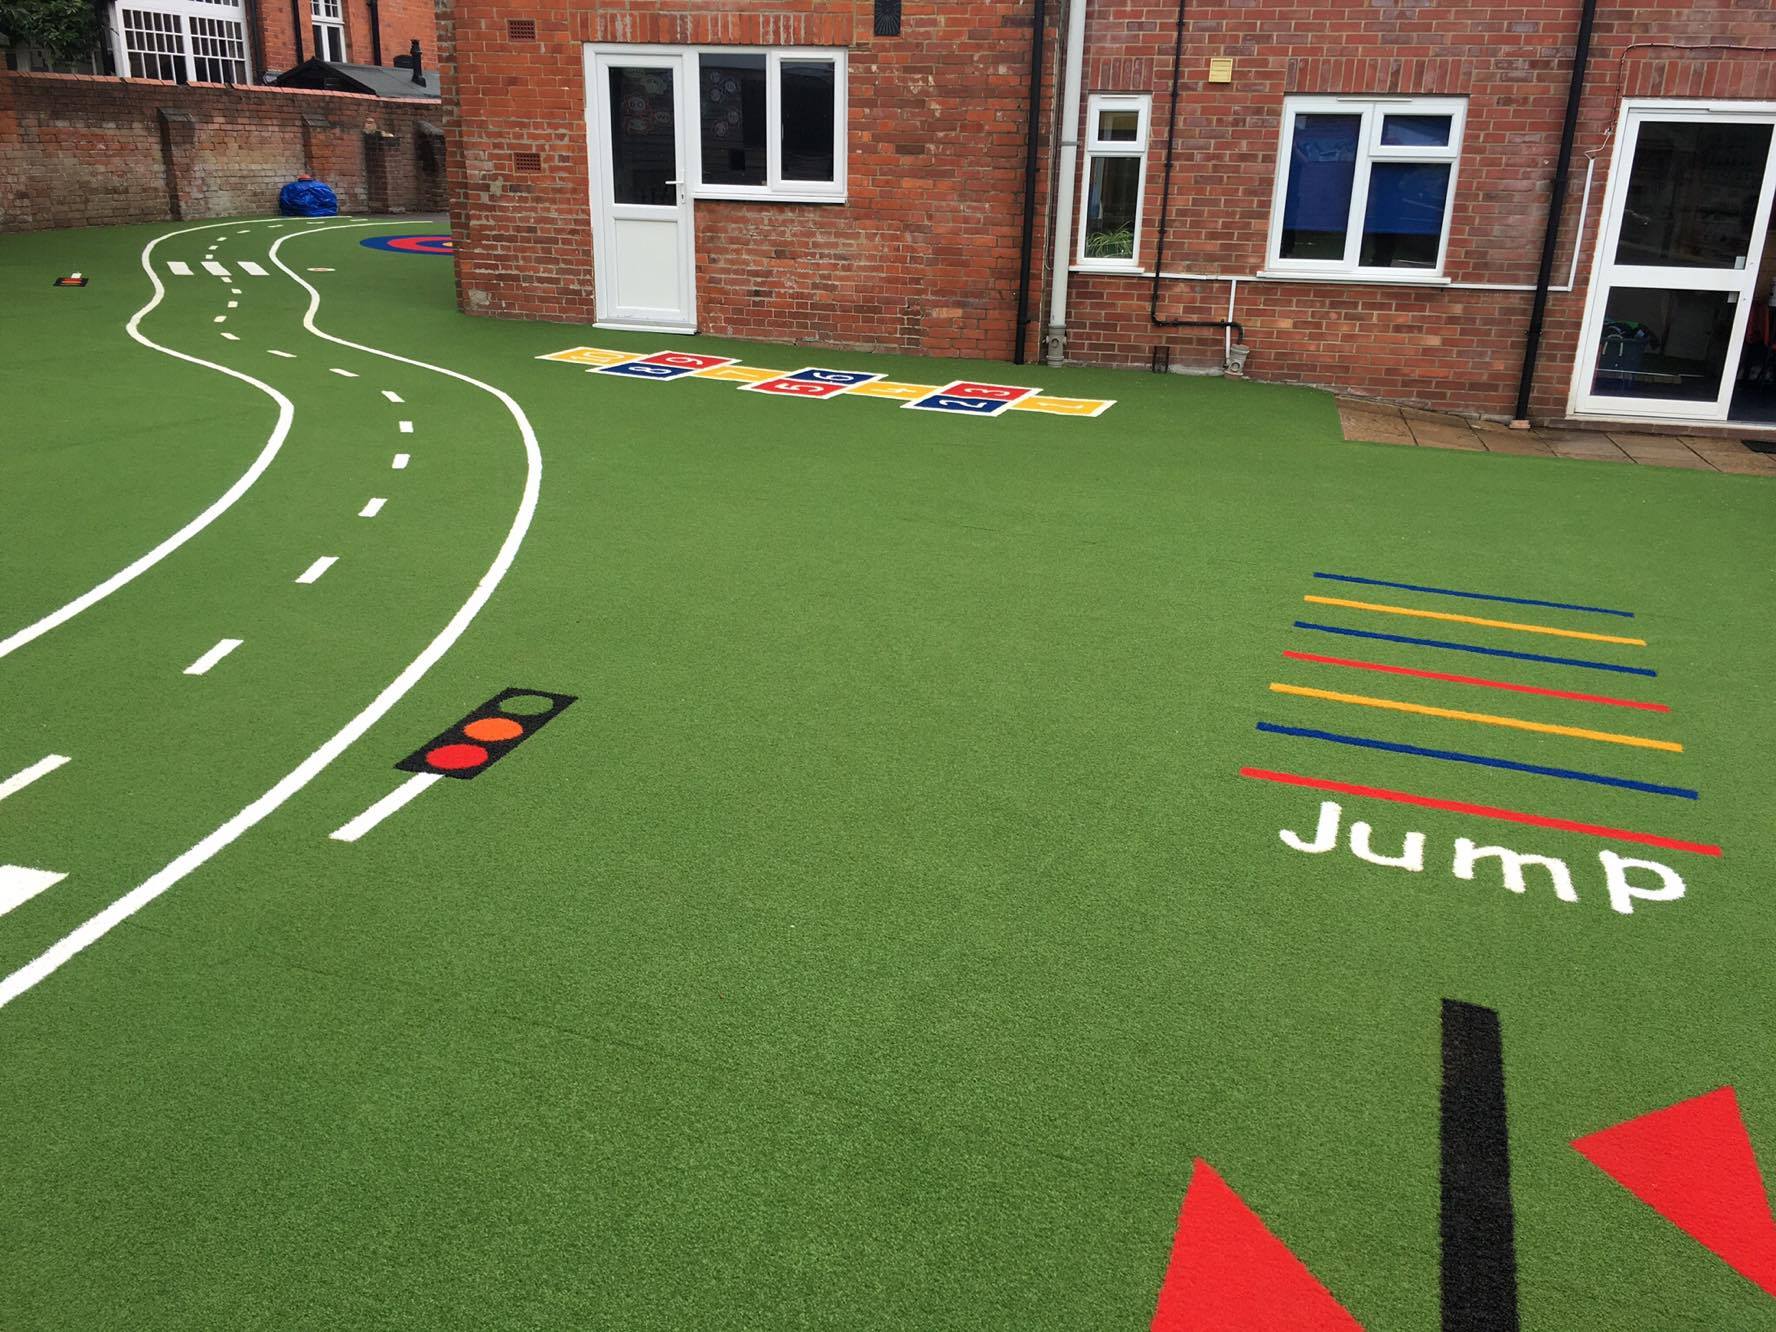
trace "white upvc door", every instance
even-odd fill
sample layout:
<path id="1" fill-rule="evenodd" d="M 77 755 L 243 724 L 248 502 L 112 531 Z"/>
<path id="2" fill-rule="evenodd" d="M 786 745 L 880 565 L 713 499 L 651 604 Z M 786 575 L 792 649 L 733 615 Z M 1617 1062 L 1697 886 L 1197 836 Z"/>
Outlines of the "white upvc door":
<path id="1" fill-rule="evenodd" d="M 694 224 L 687 134 L 694 118 L 694 69 L 688 56 L 586 47 L 586 73 L 595 270 L 596 312 L 600 326 L 686 333 L 696 332 Z"/>
<path id="2" fill-rule="evenodd" d="M 1641 101 L 1626 105 L 1577 361 L 1571 401 L 1574 412 L 1614 417 L 1727 422 L 1776 184 L 1776 106 L 1766 103 L 1664 103 Z"/>

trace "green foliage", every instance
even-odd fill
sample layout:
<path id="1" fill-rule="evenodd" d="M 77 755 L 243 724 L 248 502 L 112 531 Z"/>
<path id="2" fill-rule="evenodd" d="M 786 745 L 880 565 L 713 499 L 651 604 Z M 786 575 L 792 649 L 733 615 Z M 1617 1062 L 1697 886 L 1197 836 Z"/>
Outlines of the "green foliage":
<path id="1" fill-rule="evenodd" d="M 1134 239 L 1132 227 L 1123 227 L 1115 229 L 1090 233 L 1085 237 L 1085 255 L 1090 258 L 1132 258 Z"/>
<path id="2" fill-rule="evenodd" d="M 99 32 L 90 0 L 0 0 L 0 30 L 22 43 L 42 48 L 54 58 L 63 60 L 85 55 L 99 44 Z"/>

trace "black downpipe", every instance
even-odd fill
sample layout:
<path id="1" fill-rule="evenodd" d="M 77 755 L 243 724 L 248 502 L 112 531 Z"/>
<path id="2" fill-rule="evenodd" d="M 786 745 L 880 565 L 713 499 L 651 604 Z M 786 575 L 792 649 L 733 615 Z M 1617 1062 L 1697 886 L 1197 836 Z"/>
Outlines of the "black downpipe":
<path id="1" fill-rule="evenodd" d="M 291 0 L 290 8 L 293 27 L 295 62 L 298 66 L 304 62 L 303 27 L 300 9 L 300 0 Z"/>
<path id="2" fill-rule="evenodd" d="M 1034 0 L 1028 103 L 1029 107 L 1026 158 L 1024 169 L 1022 231 L 1020 249 L 1020 268 L 1013 363 L 1020 365 L 1027 363 L 1025 352 L 1030 313 L 1031 278 L 1037 201 L 1038 145 L 1046 15 L 1045 0 Z"/>
<path id="3" fill-rule="evenodd" d="M 378 0 L 367 0 L 369 23 L 370 27 L 372 64 L 382 66 L 382 52 L 379 7 Z"/>
<path id="4" fill-rule="evenodd" d="M 1160 291 L 1174 161 L 1178 106 L 1181 82 L 1182 56 L 1188 0 L 1179 0 L 1174 45 L 1166 149 L 1162 180 L 1162 194 L 1150 295 L 1150 322 L 1154 327 L 1231 329 L 1239 342 L 1244 343 L 1244 331 L 1240 322 L 1229 320 L 1168 320 L 1159 317 Z"/>
<path id="5" fill-rule="evenodd" d="M 1528 325 L 1514 417 L 1518 421 L 1527 421 L 1565 196 L 1567 192 L 1597 0 L 1583 0 L 1558 159 L 1553 179 L 1537 281 Z M 1581 243 L 1582 237 L 1575 237 L 1575 246 Z"/>

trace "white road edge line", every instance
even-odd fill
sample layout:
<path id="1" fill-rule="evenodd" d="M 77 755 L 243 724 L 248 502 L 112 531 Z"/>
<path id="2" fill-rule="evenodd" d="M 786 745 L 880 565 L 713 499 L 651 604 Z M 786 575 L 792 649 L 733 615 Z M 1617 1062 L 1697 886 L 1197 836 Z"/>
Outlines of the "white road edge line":
<path id="1" fill-rule="evenodd" d="M 313 321 L 320 302 L 319 292 L 278 259 L 278 249 L 292 237 L 311 234 L 305 230 L 285 233 L 269 249 L 273 263 L 310 293 L 310 303 L 303 319 L 304 328 L 320 339 L 413 367 L 438 373 L 484 390 L 501 402 L 516 421 L 526 457 L 526 474 L 518 509 L 494 559 L 467 599 L 429 644 L 361 711 L 267 791 L 146 880 L 58 940 L 37 957 L 0 980 L 0 1008 L 11 1002 L 202 866 L 297 794 L 409 693 L 467 629 L 497 589 L 514 562 L 535 515 L 540 493 L 542 458 L 534 430 L 519 404 L 505 391 L 463 373 L 349 341 L 320 330 Z M 343 225 L 337 229 L 387 224 L 369 222 Z"/>
<path id="2" fill-rule="evenodd" d="M 279 415 L 261 450 L 247 470 L 227 491 L 188 523 L 138 559 L 77 598 L 0 641 L 0 659 L 69 620 L 140 576 L 209 526 L 238 501 L 272 463 L 288 435 L 295 409 L 289 399 L 267 384 L 243 372 L 157 344 L 140 332 L 140 322 L 165 298 L 166 290 L 154 268 L 152 252 L 164 240 L 230 223 L 191 227 L 164 233 L 148 241 L 141 253 L 141 264 L 155 290 L 152 298 L 126 323 L 126 332 L 134 341 L 179 360 L 224 374 L 262 391 L 276 403 Z"/>
<path id="3" fill-rule="evenodd" d="M 397 392 L 385 389 L 381 391 L 383 397 L 391 403 L 399 404 L 405 401 Z"/>
<path id="4" fill-rule="evenodd" d="M 61 873 L 8 864 L 0 866 L 0 917 L 67 877 L 66 873 Z"/>
<path id="5" fill-rule="evenodd" d="M 373 497 L 366 504 L 363 509 L 357 515 L 364 518 L 373 518 L 378 514 L 387 502 L 386 497 Z"/>
<path id="6" fill-rule="evenodd" d="M 0 800 L 3 800 L 28 786 L 37 780 L 71 761 L 69 757 L 52 753 L 0 782 Z"/>
<path id="7" fill-rule="evenodd" d="M 397 453 L 392 460 L 391 467 L 395 470 L 402 470 L 406 468 L 410 460 L 410 455 L 406 453 Z"/>
<path id="8" fill-rule="evenodd" d="M 336 563 L 339 557 L 335 556 L 324 556 L 318 558 L 301 574 L 294 581 L 299 584 L 313 584 Z"/>
<path id="9" fill-rule="evenodd" d="M 228 638 L 222 638 L 182 672 L 186 675 L 197 676 L 205 674 L 220 661 L 241 645 L 244 640 Z"/>
<path id="10" fill-rule="evenodd" d="M 332 841 L 355 842 L 443 778 L 442 773 L 422 772 L 414 774 L 401 784 L 329 835 Z"/>

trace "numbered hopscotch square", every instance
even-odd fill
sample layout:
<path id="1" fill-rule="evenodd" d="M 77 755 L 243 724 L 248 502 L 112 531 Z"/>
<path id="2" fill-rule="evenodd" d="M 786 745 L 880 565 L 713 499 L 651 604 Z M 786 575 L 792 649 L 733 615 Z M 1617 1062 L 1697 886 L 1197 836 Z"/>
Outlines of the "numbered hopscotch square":
<path id="1" fill-rule="evenodd" d="M 907 409 L 939 411 L 980 416 L 996 416 L 1011 407 L 1013 403 L 1036 394 L 1039 390 L 1027 387 L 990 384 L 973 381 L 957 381 L 927 396 L 902 404 Z"/>
<path id="2" fill-rule="evenodd" d="M 1097 400 L 1057 397 L 1033 396 L 1011 404 L 1015 410 L 1040 412 L 1058 415 L 1094 418 L 1102 414 L 1115 404 L 1115 400 Z"/>
<path id="3" fill-rule="evenodd" d="M 752 384 L 742 385 L 741 391 L 819 400 L 833 398 L 847 392 L 848 385 L 828 383 L 796 378 L 786 375 L 765 380 Z"/>
<path id="4" fill-rule="evenodd" d="M 639 364 L 658 365 L 694 371 L 707 370 L 735 364 L 738 358 L 671 351 L 657 353 L 641 358 Z"/>
<path id="5" fill-rule="evenodd" d="M 539 356 L 535 359 L 566 362 L 597 367 L 602 367 L 636 359 L 636 353 L 581 346 Z"/>
<path id="6" fill-rule="evenodd" d="M 885 378 L 885 374 L 864 372 L 836 370 L 808 366 L 784 377 L 793 380 L 835 385 L 848 389 Z"/>
<path id="7" fill-rule="evenodd" d="M 614 365 L 595 368 L 593 372 L 660 381 L 674 380 L 694 373 L 732 364 L 735 359 L 688 353 L 661 352 L 643 358 Z"/>

